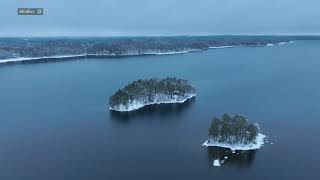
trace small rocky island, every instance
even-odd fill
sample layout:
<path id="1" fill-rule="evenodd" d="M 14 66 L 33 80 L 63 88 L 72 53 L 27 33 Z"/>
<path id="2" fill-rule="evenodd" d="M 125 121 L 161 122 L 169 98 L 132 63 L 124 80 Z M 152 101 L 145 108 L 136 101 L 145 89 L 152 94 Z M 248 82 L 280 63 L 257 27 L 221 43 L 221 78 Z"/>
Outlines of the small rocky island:
<path id="1" fill-rule="evenodd" d="M 232 151 L 239 150 L 250 150 L 259 149 L 264 143 L 265 135 L 261 134 L 260 129 L 258 124 L 249 122 L 247 118 L 243 115 L 238 115 L 232 116 L 228 114 L 224 114 L 221 119 L 214 117 L 211 123 L 209 130 L 209 136 L 208 140 L 203 143 L 203 146 L 213 146 L 227 148 L 231 149 Z"/>
<path id="2" fill-rule="evenodd" d="M 171 78 L 160 79 L 156 78 L 150 78 L 152 79 L 137 80 L 132 82 L 126 86 L 122 89 L 120 89 L 114 94 L 110 97 L 109 104 L 109 109 L 112 110 L 121 112 L 128 111 L 133 111 L 148 105 L 166 103 L 183 103 L 187 100 L 196 96 L 194 88 L 189 81 L 183 79 Z"/>

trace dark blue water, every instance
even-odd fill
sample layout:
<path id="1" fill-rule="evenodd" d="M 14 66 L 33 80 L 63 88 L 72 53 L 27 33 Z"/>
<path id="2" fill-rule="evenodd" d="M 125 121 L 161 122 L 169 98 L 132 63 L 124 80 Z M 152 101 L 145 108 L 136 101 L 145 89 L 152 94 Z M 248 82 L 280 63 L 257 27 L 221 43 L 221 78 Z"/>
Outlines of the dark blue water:
<path id="1" fill-rule="evenodd" d="M 139 180 L 160 179 L 288 179 L 317 179 L 320 159 L 319 151 L 320 123 L 320 41 L 298 41 L 297 43 L 270 47 L 216 49 L 203 52 L 168 56 L 153 56 L 107 59 L 84 59 L 51 63 L 8 65 L 0 65 L 0 179 L 9 180 L 29 179 L 34 180 L 54 180 L 61 179 L 76 180 L 135 179 Z M 163 77 L 172 76 L 190 80 L 196 88 L 198 96 L 184 105 L 166 105 L 146 108 L 133 114 L 121 115 L 112 113 L 107 109 L 108 99 L 117 89 L 138 78 Z M 199 145 L 206 139 L 211 119 L 214 115 L 219 116 L 226 112 L 233 114 L 239 113 L 247 115 L 250 120 L 258 122 L 269 139 L 265 146 L 259 150 L 236 154 L 217 148 L 206 148 Z M 228 155 L 229 159 L 222 167 L 218 168 L 212 165 L 213 158 Z"/>

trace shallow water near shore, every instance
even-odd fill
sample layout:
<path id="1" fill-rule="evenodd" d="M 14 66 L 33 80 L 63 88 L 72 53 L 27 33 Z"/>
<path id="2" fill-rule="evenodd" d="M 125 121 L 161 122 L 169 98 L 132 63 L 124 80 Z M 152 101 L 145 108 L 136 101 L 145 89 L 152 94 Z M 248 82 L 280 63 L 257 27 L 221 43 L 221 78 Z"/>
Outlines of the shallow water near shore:
<path id="1" fill-rule="evenodd" d="M 296 43 L 263 47 L 242 47 L 218 49 L 186 54 L 163 56 L 147 56 L 124 58 L 107 58 L 74 60 L 51 63 L 3 65 L 0 69 L 0 179 L 13 180 L 27 179 L 38 180 L 72 179 L 76 180 L 129 179 L 199 179 L 203 178 L 232 179 L 318 179 L 320 123 L 320 79 L 320 41 L 297 41 Z M 108 111 L 108 98 L 118 89 L 139 78 L 162 77 L 166 76 L 188 79 L 196 87 L 197 97 L 182 104 L 168 104 L 157 106 L 148 106 L 136 112 L 121 114 Z M 261 149 L 253 151 L 234 152 L 221 148 L 200 146 L 207 138 L 209 125 L 213 116 L 220 116 L 224 113 L 237 114 L 245 114 L 250 121 L 257 122 L 268 139 Z M 213 167 L 213 159 L 229 157 L 220 167 Z"/>

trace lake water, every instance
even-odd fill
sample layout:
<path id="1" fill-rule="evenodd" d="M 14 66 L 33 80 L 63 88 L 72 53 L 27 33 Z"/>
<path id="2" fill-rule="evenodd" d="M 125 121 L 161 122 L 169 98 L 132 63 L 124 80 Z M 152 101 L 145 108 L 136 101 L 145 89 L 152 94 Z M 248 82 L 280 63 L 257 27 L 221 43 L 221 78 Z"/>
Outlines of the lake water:
<path id="1" fill-rule="evenodd" d="M 320 41 L 298 41 L 294 44 L 278 45 L 267 47 L 244 47 L 208 50 L 203 52 L 163 56 L 147 56 L 107 59 L 84 59 L 51 63 L 4 65 L 0 67 L 0 179 L 7 180 L 55 180 L 59 179 L 78 180 L 99 180 L 134 179 L 138 180 L 187 179 L 300 179 L 317 179 L 319 171 L 320 153 Z M 197 97 L 182 105 L 165 105 L 148 107 L 135 113 L 123 114 L 112 113 L 107 109 L 108 99 L 117 89 L 136 79 L 171 76 L 190 80 L 197 90 Z M 234 154 L 224 149 L 202 147 L 201 145 L 206 139 L 212 116 L 221 116 L 224 112 L 234 114 L 244 114 L 252 121 L 259 123 L 264 134 L 268 135 L 268 141 L 259 151 L 238 152 Z M 230 157 L 222 167 L 214 167 L 212 163 L 214 158 L 226 156 Z"/>

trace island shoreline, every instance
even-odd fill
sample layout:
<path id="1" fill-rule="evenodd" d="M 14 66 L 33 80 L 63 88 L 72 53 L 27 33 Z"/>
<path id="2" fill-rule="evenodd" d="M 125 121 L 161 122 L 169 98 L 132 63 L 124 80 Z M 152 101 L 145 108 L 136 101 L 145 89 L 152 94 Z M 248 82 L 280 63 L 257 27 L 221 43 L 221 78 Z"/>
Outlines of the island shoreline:
<path id="1" fill-rule="evenodd" d="M 195 92 L 194 94 L 191 94 L 185 98 L 181 100 L 169 101 L 161 101 L 148 103 L 142 104 L 142 103 L 137 105 L 130 108 L 124 108 L 126 109 L 118 108 L 113 108 L 109 107 L 109 110 L 117 112 L 129 112 L 137 110 L 147 106 L 153 105 L 166 104 L 181 104 L 187 101 L 188 100 L 196 97 L 196 96 Z"/>
<path id="2" fill-rule="evenodd" d="M 202 145 L 202 146 L 209 147 L 213 146 L 214 147 L 218 147 L 231 149 L 232 151 L 241 150 L 241 151 L 254 150 L 260 149 L 264 144 L 267 137 L 267 136 L 259 132 L 254 141 L 254 142 L 246 144 L 241 143 L 233 144 L 223 143 L 217 142 L 211 139 L 206 140 Z"/>

